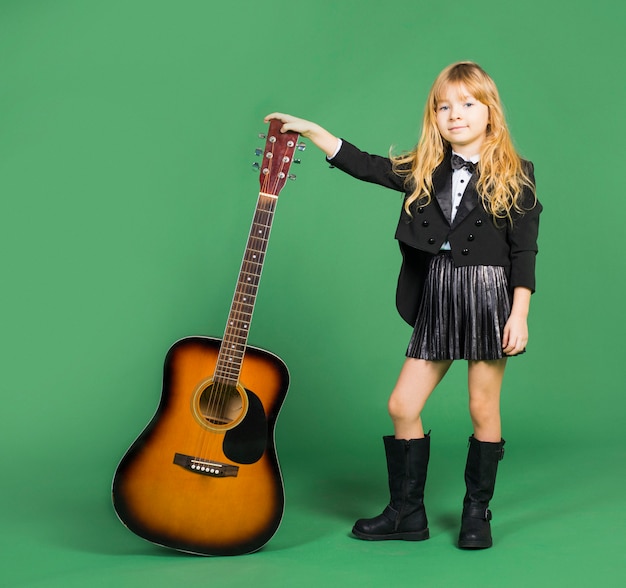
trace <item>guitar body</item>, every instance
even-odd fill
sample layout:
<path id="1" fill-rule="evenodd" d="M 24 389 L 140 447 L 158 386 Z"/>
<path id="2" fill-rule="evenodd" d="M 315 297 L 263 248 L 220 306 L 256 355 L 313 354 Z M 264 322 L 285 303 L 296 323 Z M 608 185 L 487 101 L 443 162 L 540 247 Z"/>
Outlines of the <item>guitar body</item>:
<path id="1" fill-rule="evenodd" d="M 165 360 L 162 397 L 154 417 L 123 457 L 115 473 L 112 490 L 114 507 L 120 520 L 134 533 L 156 544 L 200 555 L 236 555 L 256 551 L 272 537 L 280 524 L 284 507 L 284 490 L 274 443 L 275 422 L 287 392 L 289 380 L 288 368 L 277 356 L 258 348 L 248 346 L 241 364 L 240 385 L 222 388 L 213 379 L 222 340 L 208 337 L 189 337 L 176 342 L 169 351 Z M 225 410 L 221 398 L 224 394 L 228 397 Z M 220 411 L 214 406 L 219 401 Z"/>

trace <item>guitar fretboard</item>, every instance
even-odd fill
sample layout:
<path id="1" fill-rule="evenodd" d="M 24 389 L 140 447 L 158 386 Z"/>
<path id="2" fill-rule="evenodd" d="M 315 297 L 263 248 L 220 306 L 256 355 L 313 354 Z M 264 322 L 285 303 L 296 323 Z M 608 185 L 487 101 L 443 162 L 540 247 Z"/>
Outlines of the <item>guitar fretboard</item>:
<path id="1" fill-rule="evenodd" d="M 216 381 L 236 385 L 238 381 L 245 352 L 252 317 L 275 210 L 277 200 L 277 196 L 260 192 L 243 259 L 225 331 L 216 366 L 214 377 Z"/>

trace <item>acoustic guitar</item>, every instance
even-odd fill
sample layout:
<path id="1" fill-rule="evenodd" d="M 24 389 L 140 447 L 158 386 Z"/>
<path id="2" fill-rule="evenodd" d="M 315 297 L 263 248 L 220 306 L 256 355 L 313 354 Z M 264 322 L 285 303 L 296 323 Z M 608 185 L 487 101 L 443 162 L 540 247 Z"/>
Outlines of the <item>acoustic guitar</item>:
<path id="1" fill-rule="evenodd" d="M 296 133 L 280 133 L 281 121 L 271 120 L 264 151 L 257 150 L 257 155 L 264 155 L 259 167 L 260 191 L 223 338 L 196 336 L 180 339 L 170 348 L 165 359 L 161 400 L 153 418 L 128 450 L 117 467 L 112 486 L 113 505 L 121 522 L 135 534 L 155 544 L 198 555 L 235 555 L 253 552 L 265 545 L 278 529 L 284 511 L 284 489 L 274 441 L 275 423 L 288 389 L 289 375 L 286 365 L 279 357 L 265 350 L 246 345 L 278 196 L 286 182 L 296 149 L 303 150 Z"/>

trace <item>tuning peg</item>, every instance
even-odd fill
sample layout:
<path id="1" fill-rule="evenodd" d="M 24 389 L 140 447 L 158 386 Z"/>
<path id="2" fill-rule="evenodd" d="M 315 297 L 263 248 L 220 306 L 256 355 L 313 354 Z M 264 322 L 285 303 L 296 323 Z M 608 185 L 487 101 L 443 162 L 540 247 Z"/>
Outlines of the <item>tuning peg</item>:
<path id="1" fill-rule="evenodd" d="M 296 145 L 298 151 L 304 151 L 306 148 L 306 144 L 304 143 L 298 143 L 297 146 Z"/>
<path id="2" fill-rule="evenodd" d="M 263 150 L 259 148 L 256 148 L 255 151 L 255 156 L 260 156 L 261 154 L 262 156 Z"/>
<path id="3" fill-rule="evenodd" d="M 296 175 L 292 174 L 288 174 L 287 177 L 290 180 L 296 180 Z"/>
<path id="4" fill-rule="evenodd" d="M 294 164 L 301 164 L 302 160 L 298 158 L 294 158 L 293 161 Z"/>
<path id="5" fill-rule="evenodd" d="M 266 139 L 267 135 L 264 133 L 259 133 L 258 137 L 261 139 Z"/>
<path id="6" fill-rule="evenodd" d="M 252 166 L 253 170 L 258 171 L 260 171 L 260 164 L 257 162 L 256 162 L 252 164 Z"/>

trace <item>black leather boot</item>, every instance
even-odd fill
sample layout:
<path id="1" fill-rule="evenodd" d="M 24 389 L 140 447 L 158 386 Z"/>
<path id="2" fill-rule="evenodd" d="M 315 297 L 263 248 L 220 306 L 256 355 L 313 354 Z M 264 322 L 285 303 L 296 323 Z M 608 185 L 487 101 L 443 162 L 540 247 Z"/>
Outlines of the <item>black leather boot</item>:
<path id="1" fill-rule="evenodd" d="M 469 447 L 465 473 L 466 493 L 463 504 L 463 511 L 458 546 L 463 549 L 484 549 L 492 546 L 492 538 L 490 524 L 492 514 L 488 507 L 494 493 L 497 470 L 499 461 L 503 458 L 505 441 L 501 439 L 499 443 L 478 441 L 473 435 L 469 439 Z"/>
<path id="2" fill-rule="evenodd" d="M 368 519 L 359 519 L 351 530 L 356 537 L 367 540 L 385 540 L 398 539 L 414 541 L 429 539 L 428 523 L 423 501 L 430 449 L 430 436 L 426 435 L 423 439 L 402 440 L 389 436 L 383 437 L 387 461 L 390 496 L 390 503 L 379 516 Z"/>

